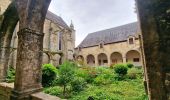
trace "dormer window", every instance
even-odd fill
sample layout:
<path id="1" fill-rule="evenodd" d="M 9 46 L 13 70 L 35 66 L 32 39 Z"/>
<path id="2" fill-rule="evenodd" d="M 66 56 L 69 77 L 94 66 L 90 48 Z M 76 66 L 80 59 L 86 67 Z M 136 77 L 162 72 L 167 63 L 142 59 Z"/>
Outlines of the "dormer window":
<path id="1" fill-rule="evenodd" d="M 102 40 L 99 44 L 99 48 L 103 48 L 104 46 L 104 42 Z"/>
<path id="2" fill-rule="evenodd" d="M 129 44 L 134 44 L 134 42 L 133 38 L 129 38 Z"/>
<path id="3" fill-rule="evenodd" d="M 128 40 L 128 44 L 131 44 L 129 45 L 134 44 L 134 39 L 136 38 L 132 37 L 129 37 Z"/>
<path id="4" fill-rule="evenodd" d="M 100 43 L 99 46 L 99 48 L 103 48 L 103 43 Z"/>

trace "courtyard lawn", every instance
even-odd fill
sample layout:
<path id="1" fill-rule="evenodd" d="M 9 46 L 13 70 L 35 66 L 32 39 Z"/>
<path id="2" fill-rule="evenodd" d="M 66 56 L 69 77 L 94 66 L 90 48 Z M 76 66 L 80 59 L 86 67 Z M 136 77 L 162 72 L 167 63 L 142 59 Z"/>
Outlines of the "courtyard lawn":
<path id="1" fill-rule="evenodd" d="M 135 79 L 137 80 L 120 81 L 114 82 L 111 84 L 106 85 L 102 85 L 98 86 L 93 84 L 88 84 L 84 90 L 78 93 L 72 93 L 68 99 L 69 100 L 86 100 L 91 97 L 95 99 L 93 100 L 148 100 L 144 90 L 143 81 L 142 79 Z M 49 94 L 57 96 L 62 97 L 62 88 L 59 86 L 54 86 L 56 87 L 52 87 L 46 88 L 45 87 L 44 92 L 49 93 Z M 92 100 L 94 99 L 89 99 Z"/>
<path id="2" fill-rule="evenodd" d="M 106 68 L 76 68 L 75 70 L 74 77 L 79 77 L 78 80 L 74 81 L 74 83 L 73 85 L 71 81 L 69 85 L 68 83 L 66 87 L 67 92 L 64 94 L 67 94 L 63 96 L 63 87 L 62 85 L 57 83 L 57 81 L 55 85 L 49 87 L 45 87 L 44 90 L 44 92 L 49 94 L 57 96 L 63 99 L 65 98 L 69 100 L 148 100 L 144 89 L 142 73 L 142 69 L 136 68 L 132 67 L 134 68 L 128 68 L 128 71 L 126 75 L 120 77 L 120 75 L 117 75 L 114 71 L 114 69 Z M 122 68 L 121 71 L 119 72 L 122 72 Z"/>
<path id="3" fill-rule="evenodd" d="M 147 100 L 147 96 L 146 96 L 142 82 L 144 81 L 141 80 L 134 80 L 130 81 L 123 81 L 115 82 L 111 84 L 98 86 L 94 85 L 88 84 L 87 88 L 83 91 L 82 91 L 79 93 L 72 95 L 70 99 L 68 100 L 86 100 L 90 97 L 94 98 L 94 100 Z"/>

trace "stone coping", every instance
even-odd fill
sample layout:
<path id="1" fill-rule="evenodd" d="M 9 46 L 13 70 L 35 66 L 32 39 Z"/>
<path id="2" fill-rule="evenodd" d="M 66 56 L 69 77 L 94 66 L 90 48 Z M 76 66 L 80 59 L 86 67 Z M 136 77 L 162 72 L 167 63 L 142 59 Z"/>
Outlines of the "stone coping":
<path id="1" fill-rule="evenodd" d="M 8 83 L 2 82 L 1 81 L 0 86 L 7 87 L 13 89 L 14 87 L 14 83 Z"/>
<path id="2" fill-rule="evenodd" d="M 52 96 L 48 94 L 42 93 L 44 92 L 38 92 L 40 93 L 35 93 L 31 95 L 32 99 L 33 100 L 61 100 L 61 99 L 55 96 Z"/>
<path id="3" fill-rule="evenodd" d="M 31 94 L 31 100 L 62 100 L 58 97 L 54 96 L 47 94 L 46 94 L 42 92 L 38 92 L 38 93 Z M 1 82 L 0 85 L 0 87 L 4 87 L 0 89 L 4 89 L 1 91 L 4 91 L 4 93 L 7 93 L 8 91 L 7 92 L 8 88 L 10 93 L 14 87 L 14 83 L 9 83 Z M 4 99 L 6 100 L 10 100 L 6 98 L 10 97 L 11 94 L 7 94 L 9 95 Z"/>

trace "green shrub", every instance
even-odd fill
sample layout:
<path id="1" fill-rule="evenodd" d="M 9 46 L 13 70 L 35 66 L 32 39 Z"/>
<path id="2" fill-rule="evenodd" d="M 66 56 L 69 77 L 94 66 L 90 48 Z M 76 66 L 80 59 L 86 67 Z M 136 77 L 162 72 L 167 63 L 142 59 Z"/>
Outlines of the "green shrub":
<path id="1" fill-rule="evenodd" d="M 105 68 L 103 67 L 99 67 L 101 68 L 96 68 L 97 76 L 94 80 L 94 83 L 98 85 L 102 85 L 101 84 L 103 85 L 111 83 L 111 80 L 113 80 L 114 74 L 112 70 L 110 69 Z"/>
<path id="2" fill-rule="evenodd" d="M 115 100 L 115 98 L 113 98 L 109 95 L 105 93 L 104 94 L 104 90 L 103 92 L 99 92 L 97 93 L 93 96 L 89 96 L 88 99 L 89 100 Z"/>
<path id="3" fill-rule="evenodd" d="M 132 68 L 128 70 L 128 75 L 127 75 L 129 79 L 134 79 L 143 77 L 142 76 L 142 69 L 134 68 Z"/>
<path id="4" fill-rule="evenodd" d="M 124 64 L 116 64 L 114 67 L 114 69 L 115 73 L 119 75 L 119 76 L 123 76 L 127 74 L 128 69 L 126 65 Z"/>
<path id="5" fill-rule="evenodd" d="M 131 63 L 127 63 L 127 67 L 130 68 L 131 68 L 135 66 Z"/>
<path id="6" fill-rule="evenodd" d="M 62 94 L 62 88 L 58 86 L 54 86 L 56 87 L 50 87 L 46 88 L 45 87 L 43 91 L 48 94 L 58 96 L 61 94 Z"/>
<path id="7" fill-rule="evenodd" d="M 95 69 L 90 69 L 92 70 L 88 70 L 88 75 L 86 79 L 84 79 L 88 82 L 86 83 L 92 83 L 97 76 L 97 73 Z"/>
<path id="8" fill-rule="evenodd" d="M 75 76 L 80 77 L 86 79 L 88 76 L 88 71 L 83 69 L 79 69 L 75 70 Z"/>
<path id="9" fill-rule="evenodd" d="M 103 74 L 98 76 L 94 79 L 94 83 L 97 85 L 105 85 L 111 83 L 111 79 L 110 76 L 107 75 L 107 74 Z"/>
<path id="10" fill-rule="evenodd" d="M 51 64 L 44 64 L 42 68 L 42 85 L 45 87 L 52 85 L 53 81 L 56 79 L 57 75 L 57 69 Z"/>
<path id="11" fill-rule="evenodd" d="M 59 80 L 58 78 L 59 84 L 63 86 L 63 94 L 65 97 L 66 89 L 67 85 L 70 84 L 70 83 L 74 77 L 75 69 L 74 71 L 75 67 L 75 64 L 71 62 L 66 61 L 60 66 L 59 71 Z"/>
<path id="12" fill-rule="evenodd" d="M 7 73 L 6 82 L 11 83 L 15 81 L 15 69 L 11 67 L 7 70 Z"/>
<path id="13" fill-rule="evenodd" d="M 83 78 L 79 77 L 75 77 L 73 81 L 71 83 L 72 90 L 75 92 L 79 92 L 83 90 L 86 84 L 85 80 Z"/>

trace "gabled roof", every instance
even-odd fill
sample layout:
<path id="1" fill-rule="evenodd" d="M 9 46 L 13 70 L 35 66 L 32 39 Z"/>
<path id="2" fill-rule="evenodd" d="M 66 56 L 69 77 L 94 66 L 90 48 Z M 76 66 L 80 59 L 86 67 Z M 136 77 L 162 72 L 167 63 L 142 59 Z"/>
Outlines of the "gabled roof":
<path id="1" fill-rule="evenodd" d="M 59 25 L 60 25 L 65 28 L 69 29 L 69 27 L 60 16 L 58 16 L 55 14 L 49 11 L 48 11 L 46 15 L 46 19 L 48 19 Z"/>
<path id="2" fill-rule="evenodd" d="M 138 27 L 138 23 L 136 22 L 132 23 L 131 23 L 124 25 L 112 28 L 100 31 L 88 34 L 87 36 L 78 47 L 84 48 L 86 47 L 90 47 L 94 46 L 99 45 L 100 42 L 104 42 L 102 43 L 107 44 L 112 43 L 119 42 L 127 40 L 128 37 L 131 36 L 136 36 L 136 35 L 139 31 Z"/>

